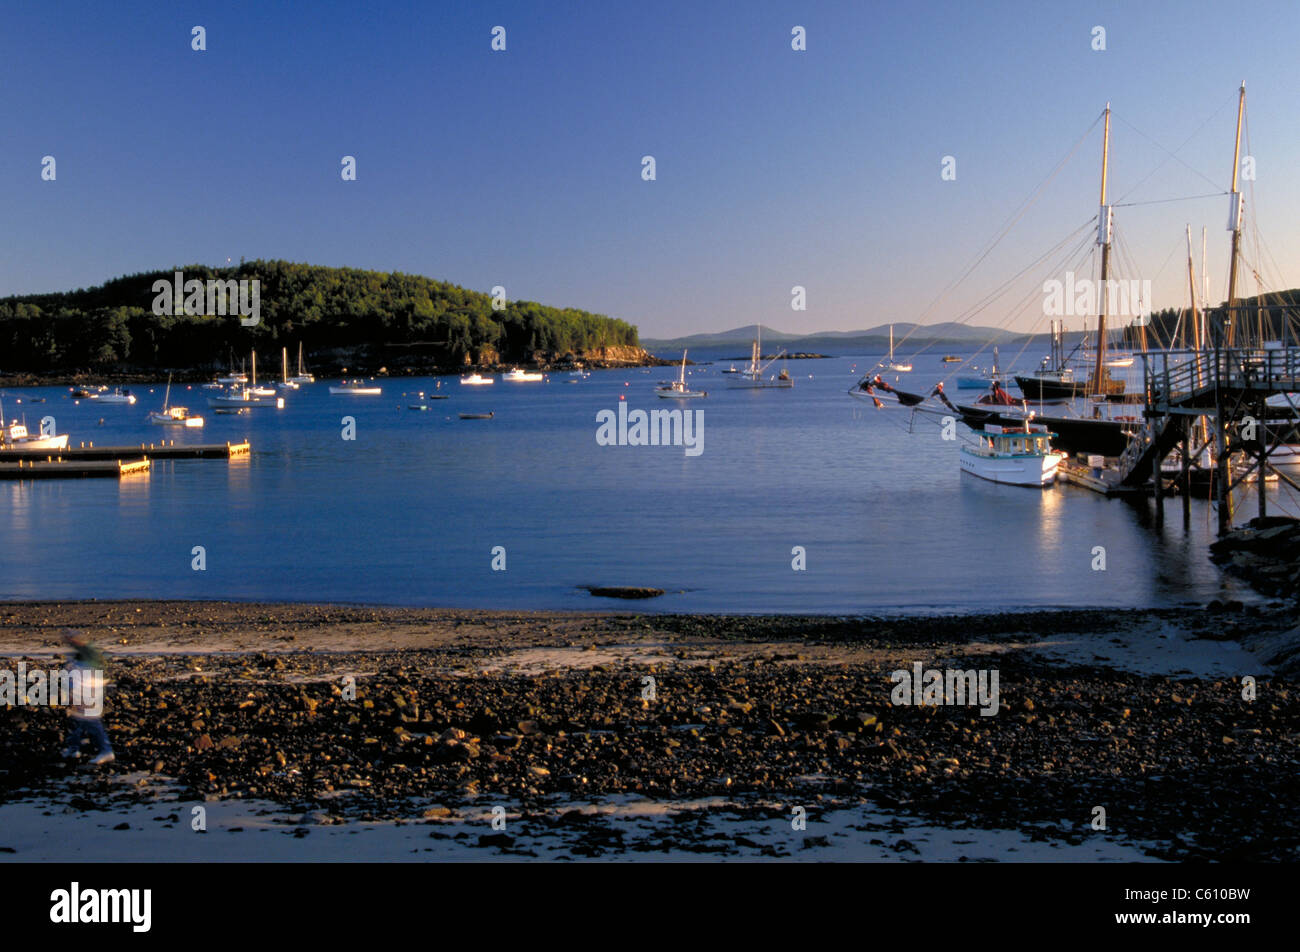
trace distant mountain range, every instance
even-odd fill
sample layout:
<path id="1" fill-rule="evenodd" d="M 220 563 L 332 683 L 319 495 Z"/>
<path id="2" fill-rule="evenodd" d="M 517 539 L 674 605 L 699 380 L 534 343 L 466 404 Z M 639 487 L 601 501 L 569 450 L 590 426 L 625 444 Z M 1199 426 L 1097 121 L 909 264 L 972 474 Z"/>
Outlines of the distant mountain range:
<path id="1" fill-rule="evenodd" d="M 965 325 L 949 322 L 927 325 L 918 325 L 908 322 L 898 322 L 893 325 L 896 344 L 904 354 L 926 345 L 942 344 L 965 346 L 994 343 L 1000 345 L 1022 342 L 1031 337 L 1047 338 L 1047 334 L 1029 335 L 1015 333 L 990 327 Z M 830 331 L 801 335 L 782 332 L 766 326 L 761 327 L 765 351 L 770 342 L 790 351 L 819 352 L 841 352 L 887 349 L 889 340 L 889 324 L 856 331 Z M 670 339 L 641 338 L 642 346 L 651 351 L 666 351 L 694 347 L 709 347 L 747 344 L 754 339 L 755 324 L 715 333 L 705 333 Z"/>

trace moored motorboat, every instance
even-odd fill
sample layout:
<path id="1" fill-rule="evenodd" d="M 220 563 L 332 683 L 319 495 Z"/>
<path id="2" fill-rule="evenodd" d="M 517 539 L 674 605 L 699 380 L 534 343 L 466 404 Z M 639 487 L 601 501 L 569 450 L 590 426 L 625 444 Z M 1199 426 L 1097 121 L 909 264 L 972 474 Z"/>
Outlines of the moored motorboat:
<path id="1" fill-rule="evenodd" d="M 540 372 L 527 372 L 518 368 L 514 368 L 502 376 L 503 382 L 538 382 L 544 380 L 544 374 Z"/>
<path id="2" fill-rule="evenodd" d="M 25 425 L 17 420 L 13 420 L 10 424 L 0 427 L 0 445 L 7 449 L 63 450 L 67 448 L 68 440 L 68 434 L 33 435 L 29 434 Z"/>
<path id="3" fill-rule="evenodd" d="M 136 404 L 137 397 L 128 390 L 124 390 L 120 388 L 115 388 L 111 393 L 105 392 L 91 396 L 101 404 L 118 405 L 131 405 Z"/>
<path id="4" fill-rule="evenodd" d="M 494 384 L 494 379 L 489 376 L 484 376 L 476 373 L 460 377 L 460 384 L 474 386 L 490 385 Z"/>
<path id="5" fill-rule="evenodd" d="M 338 386 L 330 385 L 329 392 L 334 395 L 344 394 L 359 395 L 379 395 L 383 392 L 381 388 L 360 379 L 342 380 Z"/>
<path id="6" fill-rule="evenodd" d="M 1050 486 L 1055 480 L 1063 455 L 1051 448 L 1052 434 L 1043 426 L 1026 422 L 1022 427 L 1004 427 L 991 424 L 973 432 L 977 442 L 963 444 L 959 449 L 960 467 L 962 472 L 996 483 L 1036 487 Z"/>

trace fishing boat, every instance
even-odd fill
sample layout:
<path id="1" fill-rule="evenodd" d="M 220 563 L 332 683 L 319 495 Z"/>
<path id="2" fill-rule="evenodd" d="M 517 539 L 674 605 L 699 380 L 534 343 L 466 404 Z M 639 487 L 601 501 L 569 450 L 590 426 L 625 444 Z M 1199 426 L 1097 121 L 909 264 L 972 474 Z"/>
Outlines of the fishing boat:
<path id="1" fill-rule="evenodd" d="M 1026 423 L 1020 427 L 1005 427 L 987 424 L 982 430 L 974 431 L 975 443 L 963 443 L 959 452 L 961 472 L 999 484 L 1039 487 L 1051 485 L 1055 480 L 1063 455 L 1053 450 L 1051 444 L 1052 434 L 1045 426 Z"/>
<path id="2" fill-rule="evenodd" d="M 300 384 L 316 382 L 314 376 L 304 370 L 303 355 L 303 346 L 300 340 L 298 351 L 297 370 L 297 374 L 289 379 L 292 383 Z"/>
<path id="3" fill-rule="evenodd" d="M 503 382 L 538 382 L 544 380 L 544 374 L 540 372 L 527 372 L 518 368 L 514 368 L 502 376 Z"/>
<path id="4" fill-rule="evenodd" d="M 707 397 L 707 392 L 691 390 L 686 384 L 685 380 L 686 350 L 684 350 L 678 379 L 656 388 L 656 393 L 660 398 L 671 399 L 682 399 Z"/>
<path id="5" fill-rule="evenodd" d="M 277 389 L 285 391 L 299 390 L 299 383 L 288 375 L 287 352 L 287 347 L 282 349 L 282 380 L 277 385 Z"/>
<path id="6" fill-rule="evenodd" d="M 1068 355 L 1064 355 L 1064 322 L 1053 319 L 1051 323 L 1051 354 L 1044 357 L 1038 370 L 1031 373 L 1014 376 L 1015 381 L 1025 398 L 1037 402 L 1063 401 L 1085 396 L 1089 391 L 1087 382 L 1076 379 L 1074 368 L 1069 362 L 1075 351 Z"/>
<path id="7" fill-rule="evenodd" d="M 383 392 L 381 388 L 360 379 L 342 380 L 338 386 L 330 385 L 329 392 L 333 395 L 347 394 L 356 395 L 379 395 Z"/>
<path id="8" fill-rule="evenodd" d="M 62 450 L 67 448 L 68 434 L 54 435 L 29 435 L 25 424 L 15 419 L 7 425 L 0 426 L 0 443 L 6 449 Z M 3 421 L 3 412 L 0 408 L 0 421 Z"/>
<path id="9" fill-rule="evenodd" d="M 477 373 L 460 377 L 460 384 L 473 386 L 492 385 L 495 379 L 489 376 L 485 377 Z"/>
<path id="10" fill-rule="evenodd" d="M 169 377 L 162 411 L 154 411 L 149 413 L 148 418 L 149 422 L 156 425 L 175 425 L 193 428 L 200 428 L 204 426 L 204 420 L 201 416 L 193 415 L 185 407 L 173 406 L 169 404 L 171 380 L 170 375 Z"/>
<path id="11" fill-rule="evenodd" d="M 966 373 L 956 375 L 956 384 L 958 389 L 990 389 L 994 383 L 1001 385 L 1004 380 L 999 366 L 1000 358 L 998 349 L 995 345 L 993 362 L 991 370 L 985 370 L 979 367 L 971 366 Z"/>
<path id="12" fill-rule="evenodd" d="M 892 323 L 890 326 L 890 338 L 889 351 L 885 365 L 887 369 L 893 372 L 911 372 L 914 366 L 910 363 L 901 363 L 896 361 L 894 353 L 894 331 Z"/>
<path id="13" fill-rule="evenodd" d="M 737 372 L 727 385 L 728 389 L 789 389 L 793 387 L 793 382 L 784 368 L 776 377 L 764 377 L 765 372 L 784 352 L 777 353 L 766 365 L 762 364 L 761 343 L 761 325 L 756 325 L 756 334 L 752 343 L 751 358 L 748 365 Z"/>
<path id="14" fill-rule="evenodd" d="M 484 413 L 465 413 L 463 412 L 458 414 L 459 418 L 463 420 L 484 420 L 494 418 L 494 412 Z"/>
<path id="15" fill-rule="evenodd" d="M 91 399 L 96 399 L 99 403 L 113 405 L 134 405 L 137 400 L 136 396 L 128 390 L 123 390 L 120 388 L 115 388 L 111 393 L 100 393 L 91 395 Z"/>

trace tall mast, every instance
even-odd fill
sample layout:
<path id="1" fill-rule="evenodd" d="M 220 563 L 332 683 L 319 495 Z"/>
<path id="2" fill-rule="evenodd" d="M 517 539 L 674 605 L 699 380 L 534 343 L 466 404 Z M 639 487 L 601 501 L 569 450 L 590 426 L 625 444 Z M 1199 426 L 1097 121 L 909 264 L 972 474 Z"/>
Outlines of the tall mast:
<path id="1" fill-rule="evenodd" d="M 1199 355 L 1202 350 L 1201 319 L 1200 308 L 1198 304 L 1198 293 L 1193 256 L 1192 235 L 1188 224 L 1187 228 L 1188 258 L 1188 272 L 1191 301 L 1191 320 L 1193 336 L 1193 349 L 1198 355 L 1196 364 L 1197 372 L 1197 387 L 1201 385 Z"/>
<path id="2" fill-rule="evenodd" d="M 1229 281 L 1227 294 L 1226 329 L 1226 345 L 1232 348 L 1235 338 L 1236 318 L 1236 283 L 1241 234 L 1244 214 L 1244 199 L 1239 190 L 1240 145 L 1245 102 L 1245 84 L 1243 80 L 1240 88 L 1233 162 L 1230 216 L 1228 228 L 1232 233 Z"/>
<path id="3" fill-rule="evenodd" d="M 1097 242 L 1102 247 L 1101 270 L 1101 281 L 1098 293 L 1098 320 L 1096 354 L 1091 393 L 1106 393 L 1104 360 L 1105 354 L 1106 301 L 1109 295 L 1109 262 L 1113 217 L 1113 210 L 1107 203 L 1108 159 L 1110 119 L 1110 103 L 1106 105 L 1105 113 L 1098 235 Z"/>

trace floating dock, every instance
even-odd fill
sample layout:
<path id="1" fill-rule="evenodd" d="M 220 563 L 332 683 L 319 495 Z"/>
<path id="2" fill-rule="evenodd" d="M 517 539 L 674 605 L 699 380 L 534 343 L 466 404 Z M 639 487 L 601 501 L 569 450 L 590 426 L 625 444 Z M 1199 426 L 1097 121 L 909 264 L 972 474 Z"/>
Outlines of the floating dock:
<path id="1" fill-rule="evenodd" d="M 152 464 L 150 460 L 142 458 L 137 460 L 44 461 L 34 461 L 0 462 L 0 479 L 14 479 L 83 478 L 89 477 L 116 478 L 149 473 Z"/>
<path id="2" fill-rule="evenodd" d="M 1087 462 L 1073 459 L 1062 460 L 1058 470 L 1058 478 L 1061 482 L 1082 487 L 1109 496 L 1127 495 L 1144 492 L 1141 487 L 1123 484 L 1122 475 L 1115 467 L 1101 466 L 1090 466 Z"/>
<path id="3" fill-rule="evenodd" d="M 130 446 L 96 446 L 92 444 L 55 450 L 0 447 L 0 464 L 10 460 L 29 462 L 115 461 L 126 459 L 166 460 L 185 459 L 232 459 L 249 455 L 251 451 L 250 443 L 246 441 L 241 443 L 177 445 L 173 442 L 142 444 Z"/>

